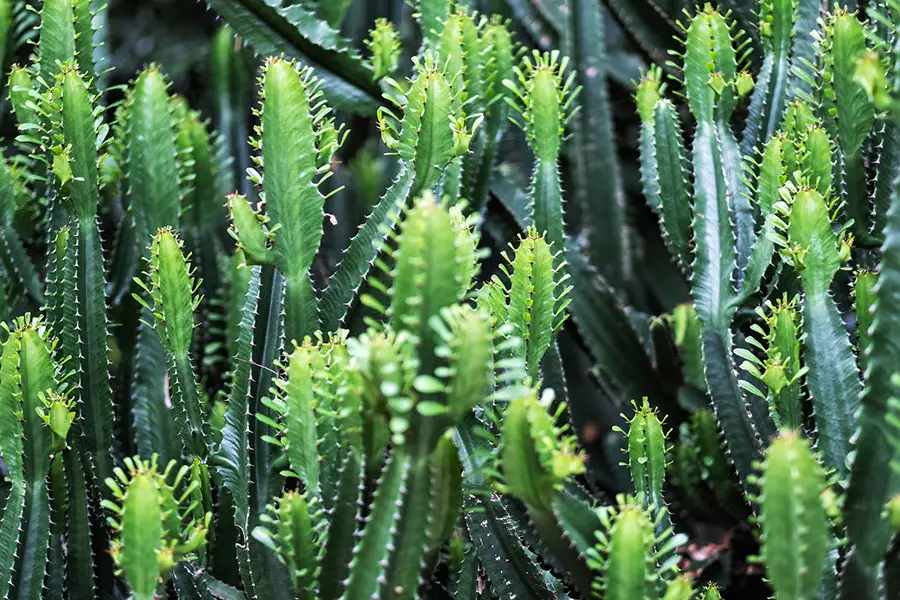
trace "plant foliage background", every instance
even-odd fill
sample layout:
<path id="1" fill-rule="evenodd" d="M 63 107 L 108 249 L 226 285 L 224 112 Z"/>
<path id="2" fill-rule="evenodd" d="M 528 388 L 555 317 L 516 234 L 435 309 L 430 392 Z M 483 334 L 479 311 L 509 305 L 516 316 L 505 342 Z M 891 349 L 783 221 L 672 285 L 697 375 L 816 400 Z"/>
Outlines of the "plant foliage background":
<path id="1" fill-rule="evenodd" d="M 871 599 L 900 597 L 900 179 L 900 5 L 896 1 L 728 0 L 696 5 L 676 0 L 146 0 L 0 0 L 2 84 L 0 190 L 0 498 L 0 598 L 359 599 L 379 598 Z"/>

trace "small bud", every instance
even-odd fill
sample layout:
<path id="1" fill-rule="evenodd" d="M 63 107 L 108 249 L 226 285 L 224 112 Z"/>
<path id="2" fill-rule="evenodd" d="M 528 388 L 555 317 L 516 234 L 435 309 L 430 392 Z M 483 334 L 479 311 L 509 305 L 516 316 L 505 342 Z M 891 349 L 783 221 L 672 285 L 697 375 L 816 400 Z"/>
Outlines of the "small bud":
<path id="1" fill-rule="evenodd" d="M 773 394 L 778 395 L 789 383 L 782 360 L 772 360 L 767 362 L 765 371 L 763 374 L 762 380 Z"/>
<path id="2" fill-rule="evenodd" d="M 838 520 L 841 516 L 841 512 L 837 495 L 831 487 L 826 487 L 823 491 L 821 496 L 822 504 L 825 507 L 826 513 L 831 520 Z"/>
<path id="3" fill-rule="evenodd" d="M 175 552 L 173 548 L 166 547 L 159 550 L 157 554 L 157 564 L 160 574 L 164 576 L 170 572 L 174 567 L 176 562 L 175 559 Z"/>
<path id="4" fill-rule="evenodd" d="M 654 68 L 644 74 L 638 86 L 635 98 L 639 114 L 642 121 L 647 122 L 653 121 L 655 107 L 660 98 L 662 87 L 660 80 L 661 70 Z"/>
<path id="5" fill-rule="evenodd" d="M 744 98 L 748 94 L 754 89 L 755 85 L 752 75 L 748 72 L 745 71 L 738 74 L 735 85 L 737 94 L 740 98 Z"/>
<path id="6" fill-rule="evenodd" d="M 900 493 L 891 498 L 887 505 L 887 513 L 888 521 L 892 530 L 895 534 L 900 533 Z"/>
<path id="7" fill-rule="evenodd" d="M 873 103 L 878 109 L 883 110 L 889 108 L 891 104 L 891 100 L 887 91 L 888 85 L 885 67 L 878 54 L 873 51 L 866 51 L 857 61 L 854 79 L 866 92 Z"/>
<path id="8" fill-rule="evenodd" d="M 460 156 L 468 154 L 471 141 L 477 128 L 483 120 L 483 116 L 479 114 L 473 123 L 471 129 L 467 128 L 464 116 L 460 117 L 455 117 L 451 115 L 451 128 L 453 136 L 453 148 L 456 156 Z"/>
<path id="9" fill-rule="evenodd" d="M 851 257 L 851 253 L 854 241 L 854 236 L 850 235 L 840 238 L 838 246 L 838 254 L 839 258 L 842 263 L 849 261 Z"/>
<path id="10" fill-rule="evenodd" d="M 61 187 L 65 187 L 73 178 L 73 174 L 69 154 L 69 147 L 64 148 L 57 146 L 51 150 L 53 155 L 52 168 L 54 174 L 57 178 Z"/>
<path id="11" fill-rule="evenodd" d="M 710 76 L 709 84 L 717 96 L 723 93 L 727 85 L 725 79 L 721 73 L 715 72 Z"/>
<path id="12" fill-rule="evenodd" d="M 62 401 L 55 401 L 50 407 L 48 417 L 48 423 L 51 430 L 58 438 L 64 442 L 76 414 L 70 411 L 67 405 Z"/>

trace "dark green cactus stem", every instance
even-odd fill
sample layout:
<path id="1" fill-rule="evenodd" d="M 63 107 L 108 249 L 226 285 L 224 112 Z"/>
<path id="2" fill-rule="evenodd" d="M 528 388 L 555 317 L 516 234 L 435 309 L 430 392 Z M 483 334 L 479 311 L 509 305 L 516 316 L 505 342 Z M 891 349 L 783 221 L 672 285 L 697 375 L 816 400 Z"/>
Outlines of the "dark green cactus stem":
<path id="1" fill-rule="evenodd" d="M 184 221 L 184 241 L 197 262 L 197 268 L 204 290 L 211 294 L 222 286 L 222 276 L 219 257 L 225 250 L 221 240 L 221 233 L 225 226 L 226 216 L 222 204 L 223 188 L 222 183 L 224 157 L 216 147 L 209 131 L 197 112 L 187 111 L 186 115 L 178 117 L 179 127 L 177 138 L 178 152 L 186 171 L 182 179 L 190 181 L 190 190 L 185 194 Z"/>
<path id="2" fill-rule="evenodd" d="M 755 148 L 771 138 L 780 128 L 785 110 L 792 95 L 792 43 L 795 37 L 802 37 L 806 31 L 797 31 L 799 2 L 792 0 L 763 0 L 760 4 L 760 14 L 759 27 L 765 53 L 759 75 L 750 100 L 750 109 L 742 143 L 742 153 L 746 156 L 750 156 Z"/>
<path id="3" fill-rule="evenodd" d="M 139 258 L 149 259 L 149 239 L 159 228 L 179 226 L 182 197 L 181 178 L 177 163 L 176 126 L 166 80 L 157 67 L 151 65 L 136 78 L 124 109 L 127 129 L 125 133 L 125 172 L 129 193 L 128 215 L 123 227 L 132 231 L 133 237 L 124 234 L 118 243 L 132 244 L 131 248 L 121 248 L 124 263 L 121 267 L 122 280 L 114 281 L 112 296 L 114 303 L 134 287 L 133 277 L 137 274 Z M 177 458 L 178 452 L 162 441 L 175 439 L 178 426 L 166 404 L 167 372 L 166 354 L 157 334 L 152 331 L 153 315 L 144 308 L 137 328 L 131 394 L 133 424 L 138 453 L 146 460 L 155 452 L 165 461 Z"/>
<path id="4" fill-rule="evenodd" d="M 636 101 L 641 122 L 641 175 L 645 196 L 652 210 L 659 216 L 664 237 L 669 248 L 684 270 L 689 269 L 691 264 L 690 250 L 691 218 L 689 181 L 682 132 L 674 105 L 666 100 L 661 100 L 661 94 L 665 88 L 661 81 L 662 73 L 660 69 L 651 69 L 640 82 L 636 95 Z"/>
<path id="5" fill-rule="evenodd" d="M 833 233 L 828 206 L 819 191 L 801 188 L 794 196 L 791 206 L 788 227 L 789 249 L 795 268 L 799 270 L 804 293 L 803 298 L 804 357 L 808 367 L 807 384 L 812 397 L 819 437 L 819 448 L 828 467 L 835 469 L 842 477 L 848 473 L 847 459 L 859 395 L 862 389 L 849 339 L 837 306 L 829 293 L 831 282 L 841 265 L 843 254 L 848 251 L 849 241 Z"/>
<path id="6" fill-rule="evenodd" d="M 136 299 L 154 318 L 154 322 L 150 324 L 157 332 L 165 350 L 168 367 L 168 392 L 175 414 L 174 421 L 180 433 L 182 446 L 193 456 L 205 459 L 210 435 L 206 410 L 201 399 L 190 353 L 194 325 L 194 314 L 199 305 L 200 299 L 196 294 L 200 282 L 194 282 L 193 273 L 182 250 L 182 243 L 175 235 L 171 228 L 161 228 L 152 238 L 147 265 L 147 282 L 137 280 L 148 301 L 135 294 Z"/>
<path id="7" fill-rule="evenodd" d="M 217 470 L 234 503 L 234 523 L 239 531 L 248 532 L 256 523 L 256 515 L 251 512 L 251 460 L 249 403 L 254 318 L 257 311 L 260 289 L 260 267 L 250 268 L 243 266 L 250 274 L 245 295 L 240 298 L 240 307 L 235 311 L 239 317 L 233 325 L 237 336 L 232 339 L 232 351 L 235 366 L 231 373 L 228 402 L 221 442 L 215 452 Z M 253 593 L 256 588 L 254 580 L 252 557 L 254 562 L 259 561 L 259 553 L 266 550 L 245 537 L 243 543 L 239 543 L 236 548 L 241 580 L 246 591 Z"/>
<path id="8" fill-rule="evenodd" d="M 767 571 L 767 576 L 779 599 L 792 600 L 820 598 L 820 587 L 830 543 L 829 526 L 822 500 L 825 484 L 825 474 L 809 447 L 809 443 L 795 431 L 785 430 L 773 441 L 766 454 L 760 486 L 759 519 L 762 529 L 762 542 L 761 555 Z"/>
<path id="9" fill-rule="evenodd" d="M 874 318 L 869 329 L 870 337 L 867 362 L 866 385 L 863 392 L 855 444 L 855 456 L 852 464 L 844 511 L 848 538 L 852 545 L 843 572 L 840 596 L 841 600 L 878 597 L 882 584 L 882 562 L 890 537 L 884 514 L 884 508 L 890 498 L 900 492 L 900 475 L 889 466 L 898 454 L 893 441 L 896 437 L 884 421 L 889 411 L 889 398 L 898 397 L 898 391 L 892 381 L 900 355 L 892 325 L 900 298 L 900 198 L 895 185 L 886 219 L 878 283 L 875 288 Z"/>
<path id="10" fill-rule="evenodd" d="M 248 92 L 252 85 L 250 73 L 248 53 L 242 46 L 242 41 L 229 27 L 225 26 L 218 30 L 213 40 L 211 54 L 211 65 L 212 79 L 215 85 L 215 104 L 216 110 L 215 127 L 221 135 L 221 148 L 223 153 L 233 161 L 223 188 L 228 192 L 233 191 L 236 184 L 240 192 L 248 195 L 251 191 L 250 183 L 244 175 L 250 165 L 249 154 L 245 149 L 247 137 L 247 126 L 243 117 L 248 107 L 249 97 Z"/>
<path id="11" fill-rule="evenodd" d="M 483 210 L 487 202 L 490 183 L 498 157 L 500 141 L 509 123 L 509 108 L 508 99 L 510 92 L 503 82 L 514 77 L 514 58 L 517 48 L 506 25 L 494 18 L 484 27 L 481 42 L 487 57 L 483 68 L 488 85 L 486 92 L 491 104 L 486 112 L 484 127 L 479 132 L 482 149 L 480 153 L 473 152 L 473 159 L 480 156 L 481 164 L 470 168 L 476 173 L 466 172 L 475 178 L 469 184 L 468 195 L 472 202 L 475 210 Z"/>
<path id="12" fill-rule="evenodd" d="M 445 435 L 439 442 L 431 458 L 432 502 L 432 513 L 429 519 L 427 547 L 428 553 L 433 555 L 454 532 L 462 508 L 462 467 L 457 449 L 451 436 Z"/>
<path id="13" fill-rule="evenodd" d="M 711 84 L 713 72 L 723 73 L 726 83 L 736 75 L 735 55 L 728 25 L 718 12 L 707 8 L 693 18 L 687 30 L 684 60 L 684 73 L 689 107 L 697 121 L 693 151 L 694 183 L 694 211 L 692 224 L 695 246 L 691 288 L 698 316 L 702 324 L 702 342 L 708 386 L 730 455 L 742 483 L 746 486 L 746 478 L 753 472 L 753 462 L 762 452 L 756 437 L 768 437 L 771 423 L 763 407 L 752 401 L 748 411 L 732 366 L 733 335 L 730 329 L 735 310 L 735 292 L 732 286 L 733 273 L 741 264 L 738 247 L 752 237 L 752 223 L 746 228 L 747 213 L 730 204 L 731 199 L 742 197 L 740 186 L 736 181 L 738 165 L 731 162 L 734 140 L 726 121 L 735 104 L 734 90 L 727 85 L 717 92 Z M 736 213 L 737 245 L 731 222 L 731 210 Z"/>
<path id="14" fill-rule="evenodd" d="M 340 30 L 342 22 L 347 12 L 351 6 L 353 0 L 337 0 L 333 1 L 327 0 L 315 0 L 320 16 L 335 30 Z"/>
<path id="15" fill-rule="evenodd" d="M 74 424 L 70 445 L 61 454 L 64 464 L 63 476 L 65 488 L 61 496 L 55 488 L 53 502 L 62 502 L 65 508 L 64 533 L 66 543 L 65 580 L 70 596 L 75 599 L 93 600 L 97 592 L 94 582 L 95 567 L 92 553 L 90 513 L 96 493 L 88 466 L 90 459 L 87 455 L 89 448 L 84 432 L 86 428 L 86 408 L 82 405 L 76 409 L 82 415 Z M 48 278 L 49 315 L 57 335 L 56 360 L 66 360 L 76 352 L 78 347 L 78 316 L 74 309 L 77 305 L 77 260 L 76 237 L 68 226 L 57 231 L 52 258 L 52 279 Z M 78 397 L 79 402 L 84 402 L 84 398 Z"/>
<path id="16" fill-rule="evenodd" d="M 626 239 L 625 206 L 622 175 L 616 147 L 612 107 L 609 95 L 609 67 L 614 60 L 607 52 L 607 25 L 603 8 L 592 0 L 570 0 L 559 7 L 568 9 L 563 38 L 566 54 L 572 58 L 574 71 L 581 91 L 578 97 L 578 108 L 572 119 L 570 148 L 573 183 L 571 193 L 578 204 L 573 212 L 583 211 L 590 261 L 611 284 L 618 289 L 624 288 L 630 269 L 630 254 Z"/>
<path id="17" fill-rule="evenodd" d="M 262 402 L 270 393 L 274 379 L 276 362 L 282 350 L 284 313 L 283 309 L 284 280 L 279 270 L 267 265 L 261 267 L 259 287 L 254 300 L 255 318 L 252 322 L 251 352 L 248 360 L 251 366 L 247 390 L 250 414 L 255 414 L 258 418 L 249 424 L 249 450 L 253 459 L 244 467 L 251 470 L 248 476 L 252 482 L 250 500 L 251 530 L 265 507 L 283 486 L 283 477 L 274 465 L 277 455 L 275 451 L 266 440 L 275 433 L 274 429 L 258 417 L 274 417 L 273 412 Z M 260 596 L 283 599 L 290 597 L 291 588 L 287 571 L 259 542 L 252 538 L 249 542 L 252 565 L 251 569 L 255 572 L 253 584 Z M 238 387 L 232 390 L 232 394 L 242 388 Z M 250 293 L 254 292 L 252 284 Z"/>
<path id="18" fill-rule="evenodd" d="M 414 198 L 437 185 L 445 168 L 453 158 L 467 151 L 472 134 L 461 113 L 455 111 L 449 82 L 434 53 L 426 52 L 423 59 L 414 59 L 417 74 L 406 89 L 393 81 L 387 82 L 392 91 L 386 94 L 387 99 L 403 110 L 401 120 L 383 106 L 378 115 L 383 140 L 389 149 L 396 152 L 401 162 L 400 169 L 395 181 L 369 215 L 343 255 L 321 299 L 321 324 L 323 330 L 334 331 L 344 319 L 358 290 L 382 247 L 384 238 L 397 222 L 404 207 L 410 198 Z"/>
<path id="19" fill-rule="evenodd" d="M 130 190 L 130 206 L 137 243 L 142 246 L 159 227 L 178 226 L 181 208 L 182 196 L 179 173 L 176 163 L 177 149 L 175 144 L 176 130 L 167 90 L 168 85 L 164 77 L 157 67 L 151 65 L 141 73 L 134 83 L 127 106 L 126 173 Z M 136 256 L 130 272 L 135 273 L 138 267 Z"/>
<path id="20" fill-rule="evenodd" d="M 535 227 L 554 248 L 564 248 L 565 229 L 563 219 L 562 192 L 558 164 L 564 129 L 572 114 L 571 105 L 577 92 L 574 88 L 574 72 L 564 78 L 568 64 L 568 58 L 560 58 L 558 52 L 541 54 L 536 51 L 532 56 L 526 55 L 520 68 L 515 69 L 519 87 L 512 80 L 504 82 L 518 98 L 518 102 L 512 105 L 520 112 L 524 129 L 535 158 L 530 194 Z"/>
<path id="21" fill-rule="evenodd" d="M 101 480 L 112 473 L 111 449 L 113 440 L 113 407 L 109 378 L 104 263 L 97 217 L 98 204 L 100 199 L 98 134 L 91 95 L 85 80 L 74 68 L 65 67 L 58 82 L 61 92 L 61 129 L 58 142 L 69 149 L 60 156 L 66 157 L 71 173 L 71 180 L 59 179 L 60 193 L 74 205 L 73 218 L 76 265 L 75 281 L 58 281 L 57 285 L 76 289 L 76 305 L 63 308 L 75 312 L 76 347 L 65 349 L 77 361 L 78 399 L 82 417 L 82 430 L 93 461 L 94 477 Z M 72 335 L 72 332 L 60 331 L 61 336 Z"/>

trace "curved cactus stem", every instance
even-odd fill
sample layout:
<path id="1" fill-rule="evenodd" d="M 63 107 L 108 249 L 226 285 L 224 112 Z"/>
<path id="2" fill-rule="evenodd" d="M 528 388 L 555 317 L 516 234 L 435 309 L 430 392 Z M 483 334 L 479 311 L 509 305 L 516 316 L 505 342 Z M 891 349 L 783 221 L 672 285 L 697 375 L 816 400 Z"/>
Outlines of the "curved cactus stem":
<path id="1" fill-rule="evenodd" d="M 96 495 L 88 486 L 87 471 L 84 459 L 76 448 L 84 446 L 84 441 L 80 439 L 75 447 L 64 452 L 64 460 L 66 491 L 65 537 L 66 543 L 66 588 L 70 598 L 81 600 L 88 600 L 98 597 L 94 577 L 97 569 L 94 563 L 93 544 L 91 525 L 91 504 Z"/>
<path id="2" fill-rule="evenodd" d="M 900 492 L 900 474 L 889 466 L 897 459 L 896 435 L 884 421 L 889 411 L 888 399 L 899 394 L 891 379 L 900 358 L 900 347 L 893 325 L 900 302 L 900 195 L 895 185 L 884 231 L 883 255 L 875 293 L 874 319 L 870 332 L 871 338 L 857 433 L 854 439 L 855 454 L 850 467 L 850 478 L 845 505 L 845 521 L 849 540 L 852 545 L 841 578 L 840 599 L 877 598 L 882 580 L 882 560 L 890 538 L 883 512 L 888 499 Z"/>
<path id="3" fill-rule="evenodd" d="M 599 4 L 590 0 L 570 0 L 565 4 L 569 11 L 569 29 L 567 53 L 573 58 L 578 83 L 581 87 L 578 112 L 573 116 L 571 150 L 574 184 L 574 197 L 584 215 L 590 261 L 615 288 L 622 289 L 629 269 L 624 216 L 624 195 L 614 139 L 612 118 L 606 70 L 609 59 L 606 50 L 604 12 Z"/>
<path id="4" fill-rule="evenodd" d="M 389 550 L 402 504 L 405 475 L 412 464 L 412 458 L 402 447 L 394 450 L 388 460 L 378 484 L 371 510 L 364 527 L 360 541 L 355 549 L 346 588 L 341 598 L 345 600 L 367 600 L 380 591 L 385 584 L 386 566 L 390 555 Z M 410 593 L 409 589 L 400 593 Z"/>
<path id="5" fill-rule="evenodd" d="M 251 459 L 249 406 L 251 367 L 253 344 L 253 326 L 260 295 L 260 267 L 253 267 L 246 294 L 241 302 L 240 321 L 235 324 L 238 336 L 233 340 L 234 368 L 231 374 L 228 407 L 226 413 L 221 442 L 215 452 L 217 470 L 234 503 L 234 520 L 240 537 L 237 547 L 238 562 L 243 586 L 248 595 L 255 595 L 255 562 L 258 546 L 250 543 L 251 518 L 255 521 L 255 515 L 251 517 L 250 504 L 251 486 Z"/>
<path id="6" fill-rule="evenodd" d="M 799 248 L 802 254 L 794 259 L 798 264 L 804 294 L 803 299 L 804 358 L 809 368 L 807 383 L 812 397 L 819 437 L 819 446 L 828 467 L 835 469 L 840 477 L 845 477 L 848 471 L 847 460 L 859 396 L 862 389 L 848 334 L 844 325 L 837 305 L 830 295 L 830 285 L 840 266 L 839 241 L 833 232 L 825 199 L 818 191 L 801 189 L 796 193 L 791 206 L 788 233 L 792 248 Z"/>
<path id="7" fill-rule="evenodd" d="M 322 330 L 333 331 L 337 329 L 346 317 L 355 294 L 359 289 L 384 242 L 386 234 L 398 221 L 402 207 L 406 204 L 412 189 L 415 173 L 412 167 L 402 166 L 394 182 L 366 219 L 363 225 L 351 241 L 322 295 L 320 303 Z"/>
<path id="8" fill-rule="evenodd" d="M 360 499 L 363 487 L 363 469 L 360 455 L 355 449 L 350 449 L 341 465 L 338 477 L 338 485 L 329 517 L 329 523 L 318 585 L 319 594 L 322 600 L 336 600 L 340 597 L 348 575 L 356 538 L 357 526 L 361 504 Z"/>
<path id="9" fill-rule="evenodd" d="M 296 3 L 279 9 L 264 0 L 207 0 L 207 4 L 212 8 L 241 36 L 245 38 L 258 54 L 265 56 L 290 56 L 313 66 L 323 81 L 323 87 L 330 105 L 339 110 L 346 110 L 361 114 L 373 114 L 378 106 L 378 89 L 374 82 L 371 69 L 340 35 L 328 25 L 320 22 L 304 3 Z"/>
<path id="10" fill-rule="evenodd" d="M 747 122 L 742 143 L 742 154 L 750 157 L 755 149 L 773 136 L 781 126 L 784 112 L 791 97 L 791 73 L 792 43 L 795 37 L 805 36 L 807 30 L 796 30 L 799 3 L 794 0 L 765 0 L 761 4 L 764 12 L 761 16 L 762 27 L 767 31 L 762 36 L 764 41 L 765 53 L 756 84 L 751 96 Z"/>

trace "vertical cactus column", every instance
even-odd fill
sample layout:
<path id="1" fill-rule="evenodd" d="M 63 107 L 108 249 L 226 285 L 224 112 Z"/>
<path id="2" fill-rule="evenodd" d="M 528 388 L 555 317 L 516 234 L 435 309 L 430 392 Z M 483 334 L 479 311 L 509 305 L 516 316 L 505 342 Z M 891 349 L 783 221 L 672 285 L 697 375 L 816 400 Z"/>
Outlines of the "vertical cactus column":
<path id="1" fill-rule="evenodd" d="M 51 518 L 48 476 L 51 468 L 51 460 L 58 463 L 58 452 L 64 447 L 70 424 L 69 401 L 57 393 L 66 391 L 59 369 L 52 356 L 54 343 L 45 321 L 28 315 L 14 322 L 15 329 L 9 332 L 0 360 L 0 420 L 3 430 L 2 451 L 11 486 L 0 527 L 0 564 L 8 569 L 0 581 L 0 591 L 5 597 L 14 593 L 17 598 L 36 600 L 42 598 L 44 579 L 48 565 Z"/>
<path id="2" fill-rule="evenodd" d="M 118 274 L 113 279 L 113 301 L 118 302 L 134 289 L 134 276 L 138 275 L 141 259 L 148 259 L 151 235 L 162 227 L 179 227 L 183 190 L 178 161 L 174 108 L 168 93 L 168 83 L 158 67 L 150 65 L 135 79 L 122 111 L 126 130 L 122 132 L 125 159 L 123 169 L 127 186 L 128 213 L 117 240 L 117 257 L 122 263 L 113 270 Z M 156 333 L 152 331 L 153 315 L 145 309 L 140 312 L 140 323 L 136 317 L 136 303 L 130 305 L 128 326 L 135 337 L 135 351 L 123 363 L 126 369 L 122 374 L 131 376 L 130 410 L 136 449 L 139 455 L 146 460 L 156 452 L 165 463 L 179 457 L 183 449 L 177 434 L 178 425 L 167 407 L 167 368 L 165 352 Z"/>
<path id="3" fill-rule="evenodd" d="M 821 598 L 820 586 L 830 543 L 830 532 L 822 497 L 825 486 L 824 472 L 809 448 L 808 442 L 792 430 L 785 430 L 779 434 L 767 451 L 762 470 L 759 503 L 759 518 L 762 529 L 762 544 L 761 555 L 777 600 L 795 600 Z"/>
<path id="4" fill-rule="evenodd" d="M 740 69 L 746 58 L 735 49 L 740 44 L 725 17 L 708 5 L 692 18 L 685 30 L 683 73 L 688 106 L 697 122 L 690 159 L 694 174 L 693 191 L 685 188 L 682 141 L 673 107 L 660 97 L 659 74 L 652 74 L 642 83 L 638 96 L 642 123 L 642 178 L 651 204 L 663 217 L 662 224 L 673 251 L 690 272 L 692 297 L 700 323 L 706 382 L 732 461 L 745 488 L 756 458 L 761 455 L 761 445 L 775 430 L 762 398 L 744 397 L 733 364 L 734 336 L 731 325 L 738 305 L 757 291 L 775 250 L 770 235 L 757 235 L 755 211 L 740 175 L 743 160 L 729 121 L 739 99 L 750 91 L 753 81 Z M 758 184 L 765 192 L 760 204 L 764 224 L 775 216 L 775 203 L 784 172 L 778 166 L 778 146 L 772 146 L 769 157 L 775 164 L 762 171 Z M 693 212 L 686 216 L 684 208 L 693 194 Z M 693 239 L 693 252 L 689 251 L 688 239 Z M 763 227 L 774 229 L 774 220 Z"/>

